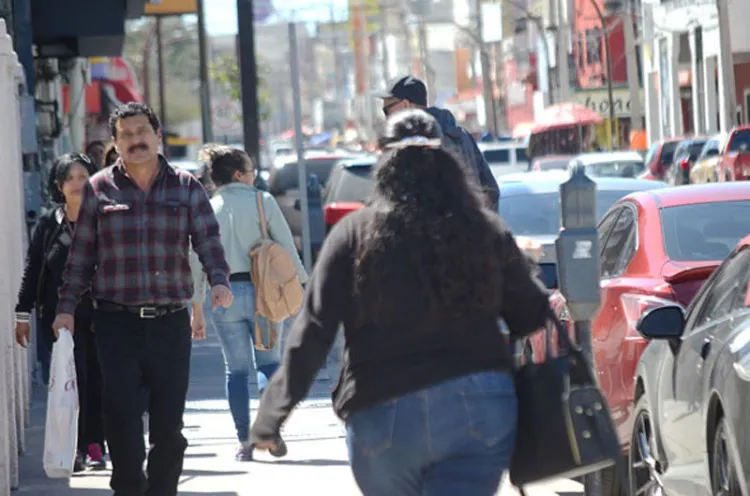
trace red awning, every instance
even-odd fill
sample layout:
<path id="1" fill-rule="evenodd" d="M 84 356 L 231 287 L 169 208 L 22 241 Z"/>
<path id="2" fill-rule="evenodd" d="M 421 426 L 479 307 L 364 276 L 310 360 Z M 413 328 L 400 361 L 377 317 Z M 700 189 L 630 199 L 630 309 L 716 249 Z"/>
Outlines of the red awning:
<path id="1" fill-rule="evenodd" d="M 108 104 L 118 105 L 132 101 L 141 102 L 144 100 L 133 87 L 127 83 L 117 81 L 101 80 L 93 80 L 91 84 L 86 86 L 84 90 L 86 110 L 87 114 L 101 114 L 105 104 L 102 100 L 103 92 L 109 100 Z M 71 98 L 69 85 L 62 85 L 63 112 L 67 114 L 70 110 Z"/>
<path id="2" fill-rule="evenodd" d="M 567 103 L 554 105 L 547 107 L 535 121 L 532 130 L 532 134 L 544 132 L 554 129 L 584 125 L 600 124 L 604 119 L 597 113 L 585 106 L 579 104 Z"/>

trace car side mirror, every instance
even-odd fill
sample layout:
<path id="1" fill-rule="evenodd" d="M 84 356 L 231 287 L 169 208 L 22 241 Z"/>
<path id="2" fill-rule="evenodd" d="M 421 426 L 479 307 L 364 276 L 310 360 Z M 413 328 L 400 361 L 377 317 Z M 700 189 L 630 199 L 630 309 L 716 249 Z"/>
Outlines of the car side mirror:
<path id="1" fill-rule="evenodd" d="M 648 310 L 642 315 L 636 325 L 636 329 L 647 339 L 660 339 L 671 340 L 680 338 L 683 334 L 685 323 L 685 314 L 684 309 L 680 306 L 675 304 L 662 306 Z"/>
<path id="2" fill-rule="evenodd" d="M 300 199 L 296 199 L 294 203 L 294 209 L 298 211 L 301 211 L 301 201 Z"/>
<path id="3" fill-rule="evenodd" d="M 558 282 L 557 271 L 557 267 L 556 263 L 552 262 L 540 262 L 539 265 L 541 272 L 541 278 L 546 287 L 551 290 L 557 290 L 559 287 Z"/>

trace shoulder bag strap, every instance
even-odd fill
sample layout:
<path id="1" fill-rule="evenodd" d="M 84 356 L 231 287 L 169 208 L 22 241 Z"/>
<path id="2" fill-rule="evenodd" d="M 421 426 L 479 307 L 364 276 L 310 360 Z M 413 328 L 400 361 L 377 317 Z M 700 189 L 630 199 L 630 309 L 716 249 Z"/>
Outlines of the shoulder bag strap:
<path id="1" fill-rule="evenodd" d="M 265 215 L 263 203 L 262 192 L 258 191 L 256 194 L 257 205 L 260 222 L 261 230 L 263 239 L 268 239 L 268 235 L 267 220 Z"/>

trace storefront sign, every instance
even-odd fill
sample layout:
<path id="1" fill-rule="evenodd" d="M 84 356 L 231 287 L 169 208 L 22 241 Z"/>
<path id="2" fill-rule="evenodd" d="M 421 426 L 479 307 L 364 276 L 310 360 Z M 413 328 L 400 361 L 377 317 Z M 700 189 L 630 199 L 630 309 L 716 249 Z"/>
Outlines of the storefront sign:
<path id="1" fill-rule="evenodd" d="M 610 107 L 608 93 L 606 89 L 597 89 L 593 90 L 585 90 L 579 91 L 571 95 L 570 101 L 584 106 L 596 112 L 603 117 L 608 119 Z M 615 118 L 630 117 L 630 105 L 631 107 L 630 93 L 628 89 L 618 88 L 613 90 L 613 102 Z M 639 94 L 642 103 L 643 101 L 643 93 L 640 89 Z M 642 109 L 644 104 L 641 104 Z"/>

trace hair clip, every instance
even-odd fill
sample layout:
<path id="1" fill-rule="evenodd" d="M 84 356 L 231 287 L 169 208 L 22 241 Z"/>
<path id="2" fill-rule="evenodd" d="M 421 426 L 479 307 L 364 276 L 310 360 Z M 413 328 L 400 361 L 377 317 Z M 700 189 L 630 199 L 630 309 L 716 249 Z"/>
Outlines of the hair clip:
<path id="1" fill-rule="evenodd" d="M 441 147 L 441 141 L 439 138 L 431 139 L 424 136 L 418 136 L 409 136 L 401 139 L 401 140 L 387 144 L 385 147 L 389 149 L 401 149 L 414 146 L 418 147 L 437 148 Z"/>

